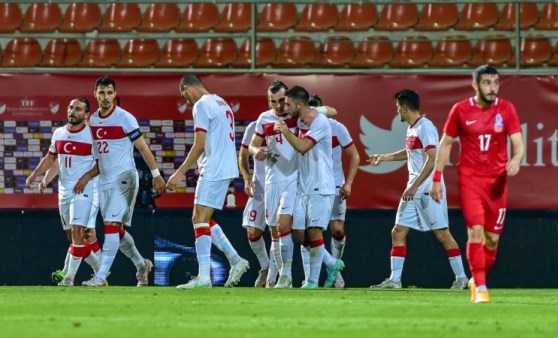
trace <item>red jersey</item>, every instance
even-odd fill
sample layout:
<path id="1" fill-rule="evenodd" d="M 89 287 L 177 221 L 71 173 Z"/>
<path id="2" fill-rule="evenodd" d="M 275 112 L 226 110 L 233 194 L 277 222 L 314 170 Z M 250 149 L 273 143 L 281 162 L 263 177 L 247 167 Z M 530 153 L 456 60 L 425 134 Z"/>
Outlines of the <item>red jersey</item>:
<path id="1" fill-rule="evenodd" d="M 473 97 L 454 104 L 444 127 L 445 134 L 454 138 L 459 136 L 461 147 L 459 158 L 458 168 L 461 174 L 474 174 L 484 176 L 496 176 L 505 172 L 505 168 L 508 161 L 507 146 L 507 136 L 521 132 L 520 122 L 514 106 L 509 102 L 498 97 L 491 106 L 486 108 L 481 108 L 477 106 Z"/>

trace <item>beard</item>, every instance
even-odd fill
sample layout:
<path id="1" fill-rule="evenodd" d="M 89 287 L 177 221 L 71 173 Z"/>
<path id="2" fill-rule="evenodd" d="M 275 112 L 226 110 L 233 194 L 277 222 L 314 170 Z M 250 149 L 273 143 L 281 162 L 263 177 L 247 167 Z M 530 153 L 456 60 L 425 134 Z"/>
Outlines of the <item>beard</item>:
<path id="1" fill-rule="evenodd" d="M 80 125 L 82 122 L 83 124 L 84 118 L 79 119 L 81 118 L 74 117 L 73 120 L 69 119 L 68 123 L 73 126 Z"/>
<path id="2" fill-rule="evenodd" d="M 493 93 L 485 94 L 479 91 L 479 98 L 485 103 L 493 103 L 497 97 L 497 94 Z M 494 97 L 494 99 L 490 99 L 486 96 L 488 95 L 493 95 Z"/>

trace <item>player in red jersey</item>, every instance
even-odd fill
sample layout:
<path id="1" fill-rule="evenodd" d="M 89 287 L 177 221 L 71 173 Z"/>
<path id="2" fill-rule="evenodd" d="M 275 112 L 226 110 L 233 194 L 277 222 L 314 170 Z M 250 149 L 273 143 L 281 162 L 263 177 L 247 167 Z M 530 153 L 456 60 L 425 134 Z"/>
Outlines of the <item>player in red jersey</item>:
<path id="1" fill-rule="evenodd" d="M 475 303 L 489 303 L 490 299 L 486 284 L 486 276 L 494 264 L 500 236 L 503 231 L 506 210 L 507 188 L 507 176 L 514 176 L 519 172 L 521 160 L 524 154 L 524 145 L 522 139 L 520 122 L 513 104 L 498 97 L 500 84 L 499 73 L 493 66 L 483 65 L 474 70 L 472 86 L 476 92 L 475 96 L 459 102 L 452 107 L 444 127 L 444 132 L 436 158 L 435 172 L 430 192 L 435 201 L 441 201 L 443 194 L 441 180 L 443 169 L 449 158 L 454 139 L 458 136 L 461 147 L 458 166 L 458 183 L 460 191 L 460 203 L 468 230 L 467 257 L 473 278 L 468 282 L 471 293 L 471 301 Z M 508 162 L 507 143 L 508 135 L 512 145 L 512 157 Z"/>

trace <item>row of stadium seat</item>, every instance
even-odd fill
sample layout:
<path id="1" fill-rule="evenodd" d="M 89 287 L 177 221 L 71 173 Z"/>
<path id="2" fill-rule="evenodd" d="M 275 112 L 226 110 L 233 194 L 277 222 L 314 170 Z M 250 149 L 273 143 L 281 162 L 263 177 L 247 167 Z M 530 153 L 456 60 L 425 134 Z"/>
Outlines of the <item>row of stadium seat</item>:
<path id="1" fill-rule="evenodd" d="M 347 36 L 333 36 L 326 38 L 323 43 L 317 43 L 307 36 L 295 36 L 282 40 L 278 49 L 274 40 L 269 37 L 261 37 L 256 40 L 256 66 L 261 67 L 269 66 L 286 68 L 311 66 L 316 67 L 352 67 L 361 68 L 389 66 L 394 67 L 420 67 L 425 66 L 440 67 L 476 66 L 486 64 L 515 66 L 514 49 L 510 40 L 504 35 L 490 35 L 478 40 L 473 47 L 473 42 L 463 35 L 450 35 L 435 44 L 426 37 L 421 35 L 406 36 L 401 41 L 395 42 L 384 36 L 370 36 L 356 44 Z M 90 40 L 83 51 L 77 39 L 58 38 L 50 40 L 43 50 L 39 42 L 33 38 L 14 38 L 8 42 L 1 64 L 4 67 L 34 67 L 38 66 L 53 67 L 177 67 L 249 67 L 251 62 L 251 44 L 248 38 L 239 47 L 232 37 L 206 39 L 199 49 L 196 39 L 184 38 L 167 40 L 161 49 L 156 39 L 129 39 L 122 49 L 118 39 L 100 39 Z M 553 50 L 550 39 L 542 35 L 531 35 L 521 39 L 521 66 L 558 66 L 558 42 Z"/>
<path id="2" fill-rule="evenodd" d="M 38 3 L 30 4 L 23 15 L 20 5 L 16 3 L 0 3 L 0 33 L 23 32 L 89 32 L 95 30 L 102 32 L 128 32 L 134 30 L 141 32 L 168 32 L 172 30 L 179 32 L 247 32 L 251 26 L 251 3 L 230 3 L 225 5 L 221 13 L 214 3 L 189 3 L 182 14 L 176 3 L 153 3 L 148 5 L 143 14 L 138 3 L 110 3 L 103 14 L 97 3 L 74 3 L 69 5 L 63 15 L 58 3 Z M 465 3 L 459 12 L 456 3 L 425 3 L 420 11 L 416 4 L 398 3 L 383 5 L 379 16 L 376 4 L 346 4 L 339 13 L 337 5 L 316 3 L 307 4 L 299 15 L 296 5 L 291 3 L 266 3 L 260 10 L 257 27 L 258 31 L 324 31 L 331 29 L 338 31 L 365 31 L 372 29 L 379 31 L 402 31 L 412 29 L 419 31 L 468 30 L 513 30 L 515 26 L 515 4 L 505 4 L 500 11 L 495 3 Z M 521 3 L 520 12 L 520 21 L 521 29 L 558 30 L 558 3 L 544 3 L 541 8 L 535 3 Z"/>

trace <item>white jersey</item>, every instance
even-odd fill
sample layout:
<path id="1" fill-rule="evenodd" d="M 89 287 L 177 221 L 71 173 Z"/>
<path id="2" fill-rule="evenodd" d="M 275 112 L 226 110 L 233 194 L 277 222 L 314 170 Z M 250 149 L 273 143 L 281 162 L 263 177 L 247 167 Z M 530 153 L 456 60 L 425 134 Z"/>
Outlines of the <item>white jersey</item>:
<path id="1" fill-rule="evenodd" d="M 253 181 L 263 186 L 265 179 L 265 161 L 259 161 L 254 159 L 253 164 Z M 256 121 L 252 121 L 246 128 L 242 140 L 241 147 L 248 148 L 251 142 L 253 136 L 255 132 L 256 125 Z"/>
<path id="2" fill-rule="evenodd" d="M 122 173 L 136 170 L 133 154 L 133 142 L 142 136 L 137 120 L 132 114 L 115 105 L 113 109 L 106 117 L 101 117 L 98 111 L 91 115 L 89 122 L 95 144 L 95 153 L 98 159 L 100 173 L 99 177 L 100 189 L 104 190 L 109 188 L 111 184 L 115 182 Z"/>
<path id="3" fill-rule="evenodd" d="M 268 151 L 268 158 L 266 162 L 265 179 L 265 184 L 276 183 L 295 180 L 297 176 L 297 160 L 296 152 L 286 139 L 284 139 L 282 134 L 275 131 L 274 126 L 276 122 L 284 120 L 291 132 L 296 133 L 296 127 L 297 119 L 289 116 L 277 116 L 274 110 L 268 110 L 260 115 L 256 123 L 255 134 L 265 139 Z"/>
<path id="4" fill-rule="evenodd" d="M 57 156 L 59 164 L 59 202 L 62 204 L 67 202 L 74 196 L 73 189 L 78 180 L 96 165 L 93 150 L 93 141 L 89 125 L 85 125 L 80 130 L 74 131 L 69 130 L 67 125 L 56 129 L 52 137 L 49 149 L 49 154 Z M 92 201 L 96 193 L 97 178 L 93 178 L 87 185 L 83 193 L 86 198 L 90 196 Z"/>
<path id="5" fill-rule="evenodd" d="M 334 119 L 329 119 L 330 126 L 332 131 L 332 147 L 333 169 L 333 173 L 336 187 L 341 187 L 345 183 L 345 179 L 343 169 L 341 157 L 342 155 L 342 150 L 348 148 L 353 144 L 353 140 L 350 135 L 345 125 Z"/>
<path id="6" fill-rule="evenodd" d="M 201 131 L 206 133 L 206 141 L 203 159 L 199 165 L 200 180 L 216 181 L 235 178 L 239 176 L 235 140 L 235 124 L 234 115 L 231 109 L 224 99 L 214 94 L 205 94 L 193 105 L 194 129 L 195 133 Z"/>
<path id="7" fill-rule="evenodd" d="M 305 155 L 299 154 L 299 191 L 306 195 L 310 194 L 335 195 L 335 184 L 333 175 L 332 154 L 332 137 L 331 128 L 327 118 L 323 115 L 319 114 L 309 127 L 299 119 L 298 124 L 300 138 L 307 138 L 316 144 Z"/>
<path id="8" fill-rule="evenodd" d="M 409 173 L 409 178 L 407 186 L 411 186 L 420 174 L 426 160 L 426 150 L 437 147 L 439 142 L 437 129 L 430 120 L 423 116 L 421 116 L 414 124 L 408 127 L 406 135 L 406 147 L 408 160 L 407 165 Z M 431 186 L 432 174 L 422 182 L 418 189 Z"/>

